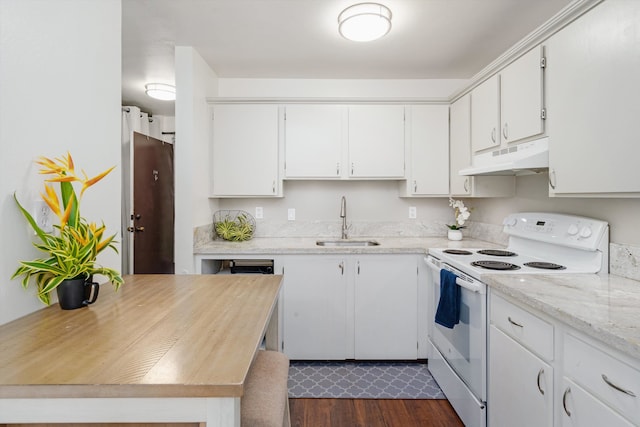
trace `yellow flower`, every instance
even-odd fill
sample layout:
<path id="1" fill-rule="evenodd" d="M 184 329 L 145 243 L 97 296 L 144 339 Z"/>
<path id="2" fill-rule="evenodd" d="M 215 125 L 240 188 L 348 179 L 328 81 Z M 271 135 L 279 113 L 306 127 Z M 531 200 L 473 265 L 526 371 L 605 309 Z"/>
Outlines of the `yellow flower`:
<path id="1" fill-rule="evenodd" d="M 88 179 L 86 174 L 83 170 L 83 174 L 85 177 L 84 181 L 82 179 L 83 185 L 80 194 L 81 198 L 86 189 L 93 185 L 99 181 L 112 171 L 115 167 L 116 166 L 114 166 L 101 173 L 90 179 Z"/>

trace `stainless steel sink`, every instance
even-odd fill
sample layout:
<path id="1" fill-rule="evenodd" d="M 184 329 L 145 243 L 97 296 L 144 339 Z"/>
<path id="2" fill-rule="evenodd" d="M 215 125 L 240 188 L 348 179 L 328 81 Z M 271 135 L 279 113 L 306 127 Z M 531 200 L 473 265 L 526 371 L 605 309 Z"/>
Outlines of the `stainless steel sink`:
<path id="1" fill-rule="evenodd" d="M 324 246 L 331 247 L 329 246 L 340 247 L 360 247 L 373 246 L 377 246 L 380 244 L 376 241 L 370 240 L 321 240 L 316 242 L 316 245 L 320 246 Z"/>

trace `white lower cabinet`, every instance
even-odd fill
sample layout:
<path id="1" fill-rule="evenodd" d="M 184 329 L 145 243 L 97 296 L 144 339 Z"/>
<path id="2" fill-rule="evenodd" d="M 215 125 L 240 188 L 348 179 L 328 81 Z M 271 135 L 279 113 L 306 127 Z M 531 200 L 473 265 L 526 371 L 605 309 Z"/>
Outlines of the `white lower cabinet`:
<path id="1" fill-rule="evenodd" d="M 360 257 L 355 261 L 354 324 L 354 350 L 356 359 L 417 359 L 417 259 L 413 256 L 370 255 L 366 257 Z"/>
<path id="2" fill-rule="evenodd" d="M 284 306 L 283 351 L 290 359 L 307 360 L 382 359 L 417 359 L 417 309 L 418 257 L 414 255 L 377 255 L 314 255 L 288 256 L 283 259 L 284 271 Z"/>
<path id="3" fill-rule="evenodd" d="M 548 364 L 494 326 L 490 326 L 489 384 L 488 405 L 489 425 L 493 427 L 502 426 L 537 427 L 553 425 L 553 368 Z"/>
<path id="4" fill-rule="evenodd" d="M 631 427 L 634 425 L 623 418 L 610 408 L 575 383 L 565 377 L 562 382 L 562 398 L 561 402 L 562 416 L 562 427 L 584 427 L 588 426 L 601 427 Z"/>
<path id="5" fill-rule="evenodd" d="M 565 427 L 619 427 L 640 426 L 640 361 L 618 351 L 597 340 L 588 337 L 565 324 L 531 309 L 514 304 L 491 288 L 490 305 L 488 399 L 488 427 L 513 426 L 551 427 L 555 425 Z"/>
<path id="6" fill-rule="evenodd" d="M 309 360 L 347 359 L 347 284 L 345 258 L 334 256 L 291 256 L 284 261 L 284 347 L 283 351 L 292 359 Z"/>
<path id="7" fill-rule="evenodd" d="M 568 333 L 564 335 L 563 381 L 566 385 L 563 392 L 563 425 L 574 426 L 624 426 L 631 425 L 625 421 L 623 417 L 636 421 L 636 425 L 640 425 L 640 371 L 608 353 L 604 347 L 592 345 Z M 598 405 L 591 405 L 595 401 Z M 594 422 L 601 419 L 601 423 Z"/>

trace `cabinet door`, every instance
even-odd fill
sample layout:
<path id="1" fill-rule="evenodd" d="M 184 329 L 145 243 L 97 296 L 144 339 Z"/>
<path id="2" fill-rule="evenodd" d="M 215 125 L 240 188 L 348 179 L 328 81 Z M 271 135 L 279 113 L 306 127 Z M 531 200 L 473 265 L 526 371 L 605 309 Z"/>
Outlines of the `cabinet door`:
<path id="1" fill-rule="evenodd" d="M 467 94 L 450 105 L 450 190 L 451 194 L 460 196 L 469 195 L 471 190 L 470 181 L 472 177 L 459 175 L 457 171 L 471 166 L 471 116 L 470 114 L 471 96 Z"/>
<path id="2" fill-rule="evenodd" d="M 338 105 L 292 105 L 286 107 L 285 118 L 285 172 L 286 178 L 339 178 L 344 167 L 341 163 L 342 158 L 343 116 L 346 107 Z"/>
<path id="3" fill-rule="evenodd" d="M 414 105 L 409 107 L 411 116 L 410 125 L 410 142 L 411 146 L 410 157 L 411 170 L 409 182 L 410 188 L 409 193 L 416 195 L 449 195 L 449 116 L 448 105 Z"/>
<path id="4" fill-rule="evenodd" d="M 329 256 L 319 256 L 315 257 L 293 257 L 285 259 L 284 268 L 284 352 L 290 359 L 323 360 L 342 360 L 346 358 L 347 341 L 346 326 L 346 306 L 347 286 L 345 261 L 341 258 Z"/>
<path id="5" fill-rule="evenodd" d="M 354 265 L 355 271 L 354 313 L 355 359 L 417 359 L 417 258 L 412 256 L 370 255 L 358 258 Z"/>
<path id="6" fill-rule="evenodd" d="M 542 47 L 540 46 L 533 49 L 504 69 L 501 73 L 500 81 L 501 93 L 501 136 L 503 141 L 509 143 L 541 134 L 544 130 L 544 121 L 542 117 L 543 101 L 543 68 L 541 67 Z"/>
<path id="7" fill-rule="evenodd" d="M 547 103 L 548 108 L 547 131 L 549 138 L 549 194 L 570 194 L 601 193 L 638 196 L 640 192 L 640 170 L 638 166 L 640 125 L 640 77 L 640 56 L 638 52 L 640 33 L 637 29 L 640 21 L 640 1 L 607 1 L 600 4 L 550 38 L 546 45 L 547 62 L 546 77 Z"/>
<path id="8" fill-rule="evenodd" d="M 471 95 L 467 94 L 453 103 L 450 108 L 450 191 L 452 196 L 487 197 L 507 197 L 515 195 L 515 176 L 460 176 L 457 171 L 471 166 L 471 118 L 470 113 Z"/>
<path id="9" fill-rule="evenodd" d="M 505 426 L 536 427 L 553 425 L 553 374 L 552 367 L 534 355 L 494 326 L 490 326 L 489 387 L 488 401 L 489 421 L 488 425 L 495 426 Z"/>
<path id="10" fill-rule="evenodd" d="M 476 152 L 490 148 L 496 147 L 500 145 L 499 112 L 500 103 L 499 94 L 499 75 L 494 75 L 474 89 L 471 93 L 471 141 L 472 151 Z"/>
<path id="11" fill-rule="evenodd" d="M 632 427 L 632 424 L 589 393 L 565 377 L 562 382 L 562 395 L 560 403 L 563 427 L 603 426 L 610 427 Z"/>
<path id="12" fill-rule="evenodd" d="M 212 156 L 212 197 L 234 196 L 275 196 L 279 194 L 278 169 L 278 105 L 225 104 L 213 106 L 213 133 Z"/>
<path id="13" fill-rule="evenodd" d="M 349 153 L 349 177 L 358 178 L 404 178 L 405 174 L 404 163 L 405 159 L 404 130 L 404 106 L 390 105 L 360 105 L 349 107 L 348 139 Z"/>

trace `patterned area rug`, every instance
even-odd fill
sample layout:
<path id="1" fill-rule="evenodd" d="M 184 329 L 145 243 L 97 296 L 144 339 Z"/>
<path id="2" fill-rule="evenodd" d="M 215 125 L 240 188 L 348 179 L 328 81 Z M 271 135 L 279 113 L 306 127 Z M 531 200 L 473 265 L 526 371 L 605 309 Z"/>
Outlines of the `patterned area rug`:
<path id="1" fill-rule="evenodd" d="M 429 372 L 426 364 L 413 362 L 361 362 L 291 361 L 288 385 L 290 398 L 347 398 L 370 399 L 441 399 L 445 398 L 437 384 Z"/>

